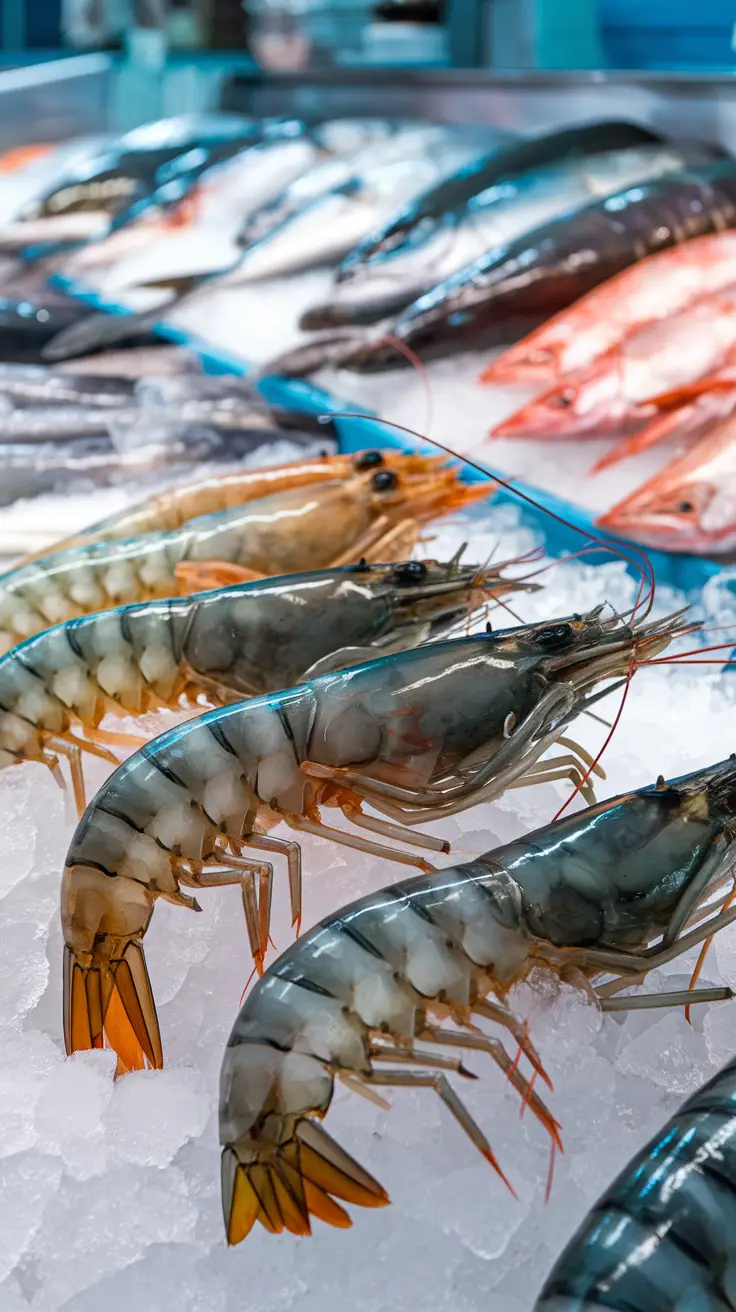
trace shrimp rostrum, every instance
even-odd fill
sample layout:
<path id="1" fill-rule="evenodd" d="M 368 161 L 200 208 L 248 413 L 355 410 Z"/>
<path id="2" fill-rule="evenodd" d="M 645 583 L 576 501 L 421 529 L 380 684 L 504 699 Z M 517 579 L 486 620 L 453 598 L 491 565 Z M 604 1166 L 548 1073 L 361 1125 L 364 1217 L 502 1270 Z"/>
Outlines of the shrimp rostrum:
<path id="1" fill-rule="evenodd" d="M 112 515 L 55 544 L 54 552 L 67 548 L 180 528 L 190 520 L 247 504 L 275 494 L 351 478 L 356 473 L 389 469 L 400 475 L 428 474 L 445 463 L 441 457 L 416 455 L 395 450 L 367 450 L 353 454 L 324 455 L 264 468 L 248 468 L 228 474 L 217 474 L 176 485 Z M 37 559 L 44 552 L 25 559 Z"/>
<path id="2" fill-rule="evenodd" d="M 181 590 L 193 591 L 302 570 L 347 564 L 360 559 L 391 560 L 411 554 L 422 522 L 489 495 L 489 484 L 461 485 L 455 469 L 435 468 L 426 474 L 410 474 L 387 468 L 360 470 L 347 478 L 294 487 L 189 521 L 181 527 L 61 550 L 0 575 L 0 653 L 53 624 L 120 605 L 168 597 Z"/>
<path id="3" fill-rule="evenodd" d="M 601 618 L 599 609 L 588 617 L 435 643 L 312 680 L 290 690 L 211 711 L 161 736 L 130 757 L 105 783 L 87 809 L 72 840 L 63 877 L 61 903 L 65 950 L 65 1037 L 68 1051 L 110 1043 L 124 1065 L 161 1064 L 161 1047 L 154 1003 L 145 971 L 142 943 L 157 897 L 196 910 L 199 904 L 185 889 L 240 884 L 251 951 L 260 969 L 268 943 L 273 853 L 286 857 L 293 922 L 301 915 L 301 853 L 297 842 L 269 834 L 278 823 L 426 871 L 432 868 L 424 855 L 403 849 L 402 843 L 424 851 L 449 851 L 446 841 L 410 828 L 420 819 L 442 817 L 497 795 L 506 788 L 565 776 L 582 783 L 586 767 L 562 732 L 571 719 L 597 699 L 596 685 L 627 675 L 633 662 L 662 651 L 682 626 L 678 616 L 648 624 Z M 338 808 L 354 830 L 326 824 L 321 808 Z M 538 763 L 538 756 L 556 740 L 566 748 L 563 754 Z M 379 815 L 364 812 L 366 798 Z"/>
<path id="4" fill-rule="evenodd" d="M 246 998 L 227 1044 L 221 1074 L 222 1201 L 228 1242 L 239 1243 L 258 1219 L 271 1232 L 309 1233 L 313 1216 L 339 1227 L 351 1224 L 343 1202 L 373 1207 L 387 1203 L 386 1191 L 322 1128 L 337 1078 L 374 1099 L 385 1088 L 433 1089 L 484 1157 L 502 1174 L 488 1138 L 469 1113 L 448 1076 L 469 1077 L 465 1054 L 488 1055 L 509 1080 L 559 1147 L 559 1127 L 520 1067 L 525 1057 L 534 1074 L 549 1082 L 527 1031 L 507 1006 L 508 991 L 535 967 L 544 966 L 596 993 L 604 1010 L 730 997 L 729 989 L 619 997 L 614 992 L 705 939 L 736 916 L 714 897 L 736 862 L 736 757 L 721 764 L 600 803 L 464 864 L 417 876 L 359 900 L 308 931 L 270 967 Z M 550 1300 L 544 1312 L 580 1312 L 599 1303 Z M 604 1302 L 608 1306 L 650 1312 L 655 1303 Z M 513 1061 L 497 1031 L 508 1033 L 520 1051 Z M 489 1022 L 497 1033 L 485 1033 L 479 1022 Z"/>
<path id="5" fill-rule="evenodd" d="M 326 669 L 336 669 L 442 635 L 492 597 L 538 585 L 506 575 L 504 564 L 484 568 L 461 564 L 459 555 L 446 564 L 414 560 L 388 565 L 355 565 L 263 580 L 181 598 L 139 603 L 70 621 L 35 635 L 0 658 L 0 768 L 34 759 L 48 765 L 58 778 L 59 755 L 69 759 L 78 809 L 85 809 L 81 752 L 118 762 L 108 745 L 140 747 L 144 739 L 99 728 L 104 715 L 138 715 L 164 706 L 180 710 L 204 695 L 213 706 L 280 689 Z"/>

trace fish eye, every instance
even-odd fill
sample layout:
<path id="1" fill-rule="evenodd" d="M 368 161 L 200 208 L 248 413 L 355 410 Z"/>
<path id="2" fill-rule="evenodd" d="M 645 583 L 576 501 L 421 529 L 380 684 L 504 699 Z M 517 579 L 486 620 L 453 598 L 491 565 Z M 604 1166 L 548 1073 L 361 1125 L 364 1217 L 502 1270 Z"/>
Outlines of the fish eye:
<path id="1" fill-rule="evenodd" d="M 679 501 L 676 506 L 677 513 L 690 514 L 694 512 L 695 508 L 694 504 L 687 500 Z"/>
<path id="2" fill-rule="evenodd" d="M 573 404 L 576 394 L 574 390 L 570 388 L 566 388 L 551 397 L 549 403 L 555 407 L 560 408 L 567 408 Z"/>
<path id="3" fill-rule="evenodd" d="M 363 471 L 383 466 L 384 462 L 384 458 L 381 452 L 376 450 L 363 451 L 357 458 L 355 462 L 355 469 L 358 471 Z"/>
<path id="4" fill-rule="evenodd" d="M 397 565 L 393 571 L 392 580 L 399 584 L 408 584 L 421 582 L 426 578 L 427 572 L 427 567 L 423 562 L 411 560 Z"/>
<path id="5" fill-rule="evenodd" d="M 567 645 L 573 637 L 573 627 L 568 623 L 561 623 L 556 625 L 549 626 L 538 631 L 536 635 L 536 645 L 552 650 Z"/>
<path id="6" fill-rule="evenodd" d="M 383 469 L 377 472 L 371 480 L 373 489 L 378 492 L 389 491 L 395 488 L 398 484 L 398 479 L 397 475 L 393 470 Z"/>

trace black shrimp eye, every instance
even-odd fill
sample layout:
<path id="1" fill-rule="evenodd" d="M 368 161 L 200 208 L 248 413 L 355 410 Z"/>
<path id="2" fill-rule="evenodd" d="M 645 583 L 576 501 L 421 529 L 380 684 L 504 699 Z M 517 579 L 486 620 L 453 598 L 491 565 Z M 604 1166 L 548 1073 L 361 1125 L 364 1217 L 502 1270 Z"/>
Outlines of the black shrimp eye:
<path id="1" fill-rule="evenodd" d="M 695 508 L 693 503 L 684 499 L 683 501 L 678 502 L 676 508 L 679 513 L 688 514 L 692 514 Z"/>
<path id="2" fill-rule="evenodd" d="M 389 491 L 395 488 L 398 483 L 398 479 L 397 475 L 394 471 L 386 469 L 381 469 L 372 477 L 372 486 L 374 490 L 378 492 Z"/>
<path id="3" fill-rule="evenodd" d="M 384 457 L 380 451 L 372 450 L 361 453 L 357 458 L 355 462 L 355 469 L 358 471 L 363 471 L 383 466 L 384 462 Z"/>
<path id="4" fill-rule="evenodd" d="M 573 637 L 573 627 L 566 622 L 539 630 L 536 636 L 536 645 L 552 650 L 567 645 Z"/>
<path id="5" fill-rule="evenodd" d="M 396 566 L 392 574 L 393 581 L 399 584 L 408 584 L 421 582 L 426 578 L 427 572 L 426 565 L 420 561 L 407 561 Z"/>

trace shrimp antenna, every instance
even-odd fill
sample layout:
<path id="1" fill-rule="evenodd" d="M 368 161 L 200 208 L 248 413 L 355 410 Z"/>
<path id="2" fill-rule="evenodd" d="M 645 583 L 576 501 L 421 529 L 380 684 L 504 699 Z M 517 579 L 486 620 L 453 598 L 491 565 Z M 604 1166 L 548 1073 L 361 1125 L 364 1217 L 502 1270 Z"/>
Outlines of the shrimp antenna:
<path id="1" fill-rule="evenodd" d="M 636 569 L 640 576 L 640 589 L 631 615 L 635 615 L 643 603 L 645 612 L 638 618 L 645 620 L 653 607 L 656 585 L 653 566 L 646 552 L 632 543 L 617 545 L 613 540 L 600 537 L 588 530 L 580 527 L 558 513 L 542 505 L 534 498 L 517 487 L 510 481 L 466 455 L 461 455 L 436 439 L 424 436 L 419 432 L 397 422 L 373 415 L 346 411 L 320 416 L 322 420 L 342 418 L 355 418 L 373 421 L 403 432 L 419 441 L 426 441 L 454 459 L 459 460 L 491 480 L 536 510 L 540 511 L 559 524 L 586 538 L 592 543 L 623 560 L 626 564 Z M 624 546 L 631 550 L 644 563 L 638 565 L 626 553 Z M 645 582 L 649 589 L 646 601 L 642 603 L 642 594 Z"/>

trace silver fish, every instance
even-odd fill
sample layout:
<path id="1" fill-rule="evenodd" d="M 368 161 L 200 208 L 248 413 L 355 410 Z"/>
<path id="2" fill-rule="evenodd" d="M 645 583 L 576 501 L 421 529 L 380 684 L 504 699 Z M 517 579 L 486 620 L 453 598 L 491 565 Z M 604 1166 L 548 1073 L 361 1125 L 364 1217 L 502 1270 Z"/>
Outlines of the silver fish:
<path id="1" fill-rule="evenodd" d="M 261 212 L 245 230 L 240 240 L 248 246 L 240 263 L 228 281 L 239 283 L 284 275 L 322 264 L 335 264 L 395 209 L 420 191 L 489 149 L 494 140 L 500 145 L 501 135 L 490 130 L 454 130 L 439 128 L 419 128 L 399 133 L 391 140 L 363 151 L 359 156 L 332 162 L 296 181 L 288 193 L 275 203 L 270 214 Z"/>
<path id="2" fill-rule="evenodd" d="M 640 181 L 650 180 L 680 169 L 695 156 L 702 159 L 700 148 L 652 144 L 596 153 L 573 160 L 564 160 L 494 184 L 472 198 L 459 212 L 452 211 L 416 227 L 409 240 L 359 263 L 353 262 L 339 270 L 329 303 L 306 311 L 300 325 L 307 330 L 373 322 L 399 310 L 487 252 L 558 216 Z"/>

